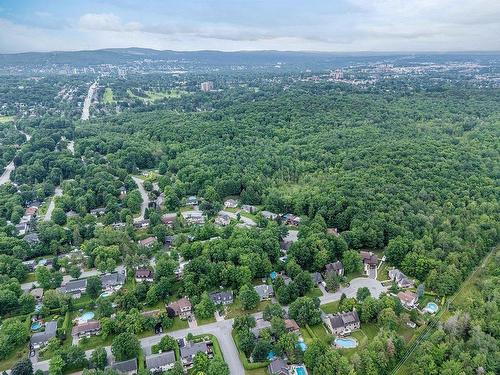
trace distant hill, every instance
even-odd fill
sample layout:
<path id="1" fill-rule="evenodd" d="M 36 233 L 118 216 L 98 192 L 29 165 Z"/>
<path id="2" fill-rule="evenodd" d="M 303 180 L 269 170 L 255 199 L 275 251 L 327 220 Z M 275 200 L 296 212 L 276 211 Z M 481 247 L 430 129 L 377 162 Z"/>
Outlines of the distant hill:
<path id="1" fill-rule="evenodd" d="M 470 60 L 472 55 L 481 58 L 500 55 L 494 52 L 486 53 L 389 53 L 382 52 L 378 53 L 361 52 L 357 53 L 298 52 L 288 51 L 243 51 L 233 52 L 211 51 L 176 51 L 166 50 L 162 51 L 142 48 L 110 48 L 98 50 L 78 51 L 33 52 L 10 54 L 0 54 L 0 65 L 45 65 L 49 64 L 83 66 L 103 64 L 121 64 L 134 61 L 147 59 L 156 60 L 174 60 L 213 65 L 244 65 L 275 64 L 279 62 L 285 64 L 326 63 L 330 64 L 348 61 L 379 61 L 385 58 L 392 60 L 415 60 L 428 61 L 432 55 L 431 61 L 448 60 Z"/>

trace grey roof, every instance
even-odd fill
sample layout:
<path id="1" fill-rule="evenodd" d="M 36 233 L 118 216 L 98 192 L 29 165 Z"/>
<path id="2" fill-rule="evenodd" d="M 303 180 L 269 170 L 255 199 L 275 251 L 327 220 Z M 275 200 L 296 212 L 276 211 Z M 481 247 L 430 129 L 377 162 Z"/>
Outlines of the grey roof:
<path id="1" fill-rule="evenodd" d="M 321 283 L 323 280 L 323 279 L 322 275 L 318 272 L 315 272 L 311 274 L 311 279 L 312 277 L 313 282 L 317 283 Z"/>
<path id="2" fill-rule="evenodd" d="M 333 328 L 343 328 L 350 324 L 360 323 L 359 317 L 357 311 L 349 311 L 351 312 L 339 313 L 331 317 L 331 323 Z"/>
<path id="3" fill-rule="evenodd" d="M 289 374 L 289 370 L 288 366 L 285 361 L 281 358 L 277 357 L 269 364 L 268 369 L 270 374 Z"/>
<path id="4" fill-rule="evenodd" d="M 135 358 L 133 359 L 113 363 L 110 367 L 115 370 L 119 372 L 124 373 L 135 371 L 137 371 L 137 359 Z"/>
<path id="5" fill-rule="evenodd" d="M 335 261 L 337 262 L 327 264 L 325 267 L 327 273 L 330 272 L 334 271 L 337 272 L 344 269 L 343 265 L 341 261 Z"/>
<path id="6" fill-rule="evenodd" d="M 252 334 L 257 337 L 260 335 L 260 331 L 266 328 L 270 328 L 271 327 L 271 323 L 269 321 L 262 319 L 256 319 L 256 323 L 255 327 L 251 329 Z"/>
<path id="7" fill-rule="evenodd" d="M 124 273 L 121 273 L 115 272 L 113 273 L 101 275 L 101 280 L 103 288 L 110 286 L 112 286 L 121 285 L 125 283 L 125 279 L 126 277 Z"/>
<path id="8" fill-rule="evenodd" d="M 157 354 L 153 354 L 146 357 L 146 366 L 148 369 L 152 369 L 171 364 L 175 363 L 176 360 L 174 351 L 169 351 L 163 353 Z"/>
<path id="9" fill-rule="evenodd" d="M 67 283 L 60 288 L 61 292 L 66 293 L 70 293 L 76 291 L 85 290 L 86 288 L 87 283 L 87 279 L 75 279 L 77 280 L 72 280 Z"/>
<path id="10" fill-rule="evenodd" d="M 261 299 L 269 298 L 270 296 L 274 294 L 274 291 L 272 285 L 262 284 L 263 285 L 258 285 L 254 287 L 255 290 Z"/>
<path id="11" fill-rule="evenodd" d="M 37 233 L 30 233 L 26 235 L 25 235 L 23 239 L 30 244 L 34 244 L 40 242 L 39 237 Z"/>
<path id="12" fill-rule="evenodd" d="M 222 303 L 224 302 L 233 301 L 233 295 L 232 291 L 226 292 L 228 291 L 221 291 L 217 292 L 213 292 L 209 294 L 210 299 L 216 304 Z"/>
<path id="13" fill-rule="evenodd" d="M 57 328 L 57 321 L 50 321 L 45 323 L 45 331 L 36 333 L 32 336 L 30 341 L 32 345 L 45 343 L 47 342 L 52 338 L 56 336 Z"/>
<path id="14" fill-rule="evenodd" d="M 204 353 L 208 351 L 208 347 L 206 342 L 201 342 L 197 343 L 189 343 L 189 344 L 185 346 L 180 348 L 180 352 L 181 358 L 192 358 L 199 352 L 204 352 Z"/>

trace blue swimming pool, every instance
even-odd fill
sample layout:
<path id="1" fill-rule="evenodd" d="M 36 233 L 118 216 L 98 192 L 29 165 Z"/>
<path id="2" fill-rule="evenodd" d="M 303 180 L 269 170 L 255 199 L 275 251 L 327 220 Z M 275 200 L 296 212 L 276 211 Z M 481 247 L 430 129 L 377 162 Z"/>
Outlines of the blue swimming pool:
<path id="1" fill-rule="evenodd" d="M 431 313 L 436 313 L 439 309 L 436 303 L 432 302 L 428 302 L 430 303 L 427 303 L 425 310 Z"/>
<path id="2" fill-rule="evenodd" d="M 295 369 L 296 375 L 307 375 L 307 371 L 304 367 L 300 366 L 301 367 L 296 367 Z"/>
<path id="3" fill-rule="evenodd" d="M 356 339 L 347 337 L 349 338 L 336 338 L 334 341 L 335 345 L 340 348 L 343 348 L 348 349 L 357 347 L 358 344 Z"/>
<path id="4" fill-rule="evenodd" d="M 95 314 L 94 312 L 90 311 L 88 312 L 86 312 L 79 317 L 78 319 L 80 323 L 84 323 L 94 318 Z"/>
<path id="5" fill-rule="evenodd" d="M 41 322 L 37 321 L 36 320 L 33 324 L 32 322 L 31 329 L 32 331 L 36 331 L 40 329 L 41 329 L 42 325 Z"/>
<path id="6" fill-rule="evenodd" d="M 307 344 L 305 342 L 301 341 L 300 340 L 297 344 L 297 348 L 298 347 L 304 352 L 305 352 L 307 348 Z"/>
<path id="7" fill-rule="evenodd" d="M 275 354 L 273 351 L 270 351 L 268 354 L 267 359 L 269 360 L 273 360 L 271 359 L 275 358 L 276 355 Z"/>
<path id="8" fill-rule="evenodd" d="M 274 271 L 270 273 L 270 278 L 274 281 L 277 277 L 277 272 Z"/>

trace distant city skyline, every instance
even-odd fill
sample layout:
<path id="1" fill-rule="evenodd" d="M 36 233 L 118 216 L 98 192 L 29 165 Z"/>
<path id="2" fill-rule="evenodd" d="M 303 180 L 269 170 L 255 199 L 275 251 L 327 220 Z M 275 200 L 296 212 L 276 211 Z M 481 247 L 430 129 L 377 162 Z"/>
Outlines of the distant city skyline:
<path id="1" fill-rule="evenodd" d="M 287 0 L 257 0 L 253 1 L 233 0 L 195 0 L 182 2 L 169 0 L 98 0 L 76 1 L 50 0 L 5 0 L 0 3 L 0 53 L 97 49 L 119 47 L 138 47 L 165 50 L 216 50 L 227 51 L 250 50 L 286 50 L 348 52 L 365 51 L 399 51 L 403 52 L 436 51 L 500 51 L 500 0 L 311 0 L 307 1 Z"/>

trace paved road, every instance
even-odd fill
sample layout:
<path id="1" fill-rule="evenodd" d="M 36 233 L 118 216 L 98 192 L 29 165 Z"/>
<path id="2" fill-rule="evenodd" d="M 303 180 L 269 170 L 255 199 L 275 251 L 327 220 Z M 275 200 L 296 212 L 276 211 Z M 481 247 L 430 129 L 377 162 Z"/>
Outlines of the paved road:
<path id="1" fill-rule="evenodd" d="M 0 177 L 0 186 L 5 184 L 10 181 L 10 176 L 12 172 L 15 168 L 14 161 L 11 161 L 6 167 L 4 171 Z"/>
<path id="2" fill-rule="evenodd" d="M 342 288 L 338 291 L 334 293 L 327 293 L 321 285 L 320 288 L 324 294 L 323 296 L 319 297 L 322 305 L 339 300 L 342 294 L 345 293 L 348 298 L 356 297 L 357 290 L 363 287 L 367 287 L 373 297 L 378 298 L 382 293 L 387 292 L 388 288 L 383 286 L 381 282 L 375 279 L 367 278 L 363 278 L 359 277 L 361 278 L 356 278 L 351 281 L 349 286 L 345 288 Z"/>
<path id="3" fill-rule="evenodd" d="M 245 373 L 236 347 L 231 335 L 233 319 L 229 319 L 196 327 L 197 328 L 189 328 L 148 337 L 139 340 L 146 356 L 151 354 L 151 347 L 159 342 L 163 336 L 167 335 L 177 338 L 183 338 L 189 333 L 195 335 L 208 334 L 212 334 L 217 337 L 226 362 L 232 375 L 240 375 Z M 358 289 L 362 287 L 368 287 L 373 297 L 378 297 L 383 292 L 387 290 L 379 281 L 367 278 L 357 278 L 352 280 L 349 287 L 343 288 L 335 293 L 327 293 L 320 298 L 321 304 L 325 304 L 339 300 L 343 292 L 348 297 L 355 297 Z M 48 370 L 49 361 L 44 361 L 33 364 L 34 372 L 38 369 L 44 370 Z M 260 312 L 252 315 L 257 319 L 262 317 L 262 313 Z M 91 355 L 92 349 L 86 352 L 87 357 Z M 110 346 L 105 348 L 110 354 Z"/>
<path id="4" fill-rule="evenodd" d="M 50 202 L 46 213 L 43 219 L 43 221 L 50 221 L 51 219 L 52 213 L 55 207 L 55 198 L 63 195 L 63 191 L 61 187 L 56 187 L 55 189 L 55 193 Z"/>
<path id="5" fill-rule="evenodd" d="M 252 227 L 257 225 L 255 221 L 249 218 L 242 215 L 240 215 L 240 221 L 244 224 L 248 226 L 252 226 Z M 229 216 L 231 218 L 235 220 L 237 220 L 237 214 L 232 212 L 222 210 L 222 211 L 218 212 L 221 214 L 225 214 Z"/>
<path id="6" fill-rule="evenodd" d="M 143 184 L 144 182 L 143 180 L 137 177 L 133 176 L 132 177 L 132 178 L 137 185 L 142 198 L 141 211 L 141 213 L 138 219 L 140 220 L 144 220 L 145 213 L 150 201 L 149 198 L 148 194 L 144 188 Z"/>
<path id="7" fill-rule="evenodd" d="M 94 93 L 97 88 L 97 81 L 95 81 L 89 88 L 87 95 L 84 101 L 81 118 L 83 120 L 88 120 L 90 116 L 90 107 L 92 99 L 94 95 Z"/>

